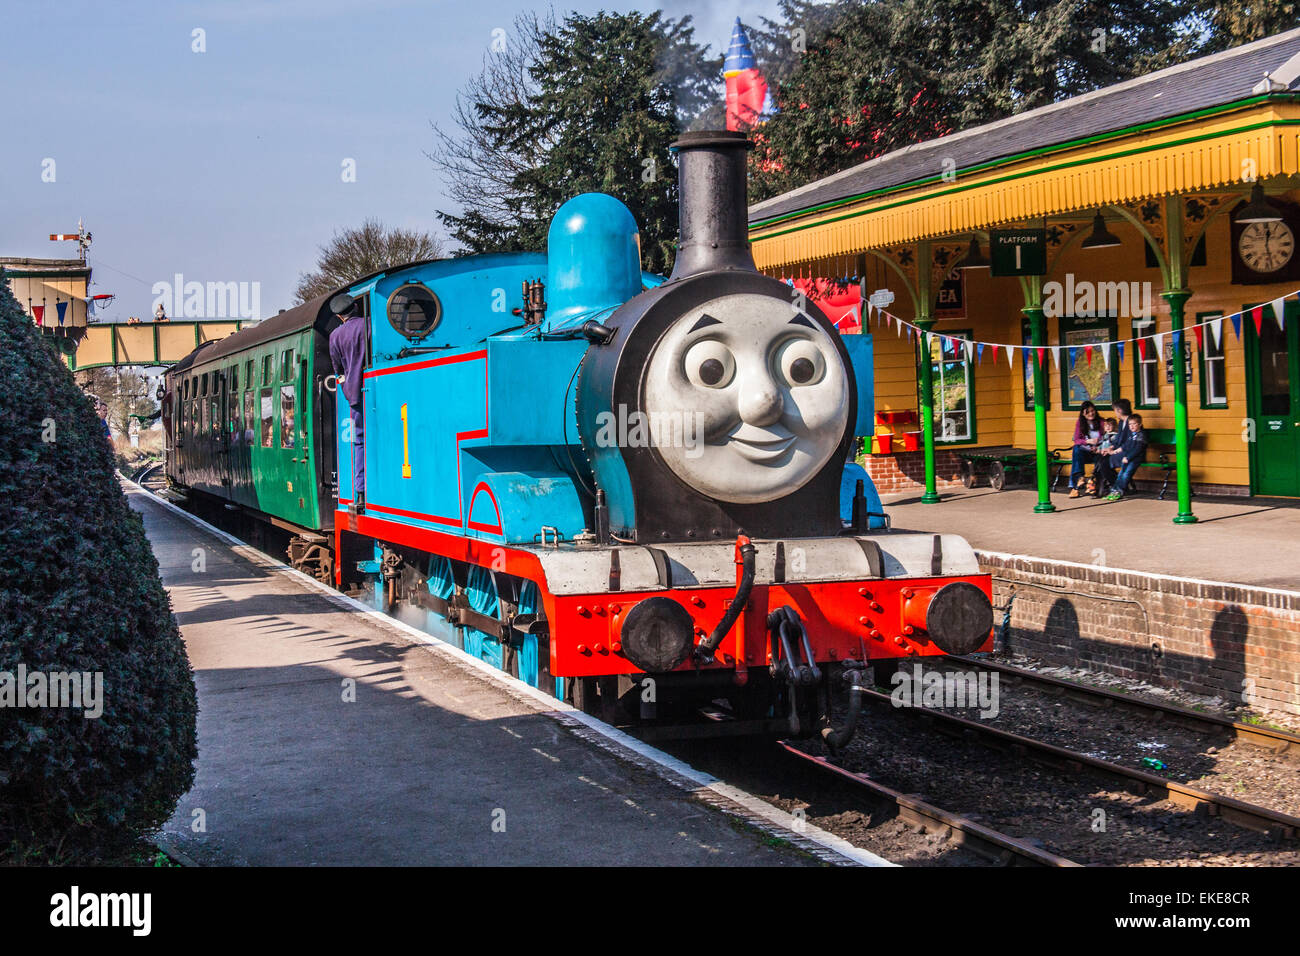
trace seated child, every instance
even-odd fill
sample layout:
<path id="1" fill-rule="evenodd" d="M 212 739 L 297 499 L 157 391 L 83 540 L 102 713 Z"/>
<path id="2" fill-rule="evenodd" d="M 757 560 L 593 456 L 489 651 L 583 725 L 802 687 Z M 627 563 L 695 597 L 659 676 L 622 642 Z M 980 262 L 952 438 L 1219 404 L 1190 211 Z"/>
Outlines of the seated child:
<path id="1" fill-rule="evenodd" d="M 1118 473 L 1111 492 L 1106 499 L 1113 502 L 1122 498 L 1137 468 L 1145 459 L 1148 441 L 1142 426 L 1142 416 L 1135 414 L 1128 418 L 1125 431 L 1116 450 L 1106 457 L 1111 463 L 1110 468 Z"/>

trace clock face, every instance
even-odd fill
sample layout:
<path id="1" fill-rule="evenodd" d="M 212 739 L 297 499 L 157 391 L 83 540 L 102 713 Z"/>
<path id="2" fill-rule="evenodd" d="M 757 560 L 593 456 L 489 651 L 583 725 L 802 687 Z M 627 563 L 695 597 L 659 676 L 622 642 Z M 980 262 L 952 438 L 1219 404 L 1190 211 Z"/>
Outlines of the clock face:
<path id="1" fill-rule="evenodd" d="M 1245 226 L 1238 239 L 1238 253 L 1243 263 L 1254 272 L 1264 274 L 1276 272 L 1288 264 L 1295 254 L 1295 237 L 1291 229 L 1281 221 L 1266 223 L 1250 223 Z"/>

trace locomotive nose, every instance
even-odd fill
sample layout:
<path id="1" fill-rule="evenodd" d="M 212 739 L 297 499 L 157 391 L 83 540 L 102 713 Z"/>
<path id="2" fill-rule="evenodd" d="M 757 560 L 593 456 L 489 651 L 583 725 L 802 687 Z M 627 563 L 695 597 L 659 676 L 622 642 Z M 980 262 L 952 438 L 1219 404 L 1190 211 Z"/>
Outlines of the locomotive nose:
<path id="1" fill-rule="evenodd" d="M 932 593 L 919 592 L 906 600 L 904 608 L 904 622 L 916 628 L 923 629 L 936 646 L 947 654 L 965 655 L 978 650 L 987 640 L 993 625 L 993 612 L 990 600 L 982 590 L 969 582 L 955 581 L 947 584 Z"/>

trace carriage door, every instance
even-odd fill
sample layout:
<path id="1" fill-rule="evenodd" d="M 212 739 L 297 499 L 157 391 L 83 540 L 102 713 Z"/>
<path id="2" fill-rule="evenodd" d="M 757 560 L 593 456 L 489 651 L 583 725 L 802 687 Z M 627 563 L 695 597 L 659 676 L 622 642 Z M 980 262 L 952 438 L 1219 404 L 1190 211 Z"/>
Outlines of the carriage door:
<path id="1" fill-rule="evenodd" d="M 1249 313 L 1244 317 L 1246 372 L 1249 414 L 1255 425 L 1255 440 L 1250 445 L 1250 467 L 1252 492 L 1259 495 L 1282 496 L 1300 496 L 1300 348 L 1297 343 L 1300 330 L 1300 312 L 1288 301 L 1285 328 L 1279 328 L 1267 304 L 1258 334 Z"/>

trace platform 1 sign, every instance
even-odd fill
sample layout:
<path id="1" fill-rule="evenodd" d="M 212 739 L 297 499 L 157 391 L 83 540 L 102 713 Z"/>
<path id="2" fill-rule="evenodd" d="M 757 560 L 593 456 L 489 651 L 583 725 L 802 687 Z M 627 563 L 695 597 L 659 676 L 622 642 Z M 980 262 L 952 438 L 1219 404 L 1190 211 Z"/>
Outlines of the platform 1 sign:
<path id="1" fill-rule="evenodd" d="M 991 260 L 991 271 L 993 276 L 1044 276 L 1047 270 L 1046 229 L 1020 229 L 1016 230 L 990 230 Z"/>

